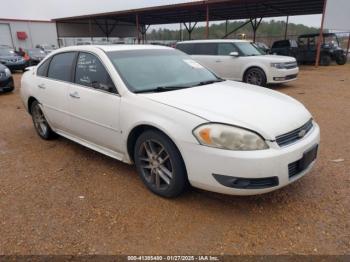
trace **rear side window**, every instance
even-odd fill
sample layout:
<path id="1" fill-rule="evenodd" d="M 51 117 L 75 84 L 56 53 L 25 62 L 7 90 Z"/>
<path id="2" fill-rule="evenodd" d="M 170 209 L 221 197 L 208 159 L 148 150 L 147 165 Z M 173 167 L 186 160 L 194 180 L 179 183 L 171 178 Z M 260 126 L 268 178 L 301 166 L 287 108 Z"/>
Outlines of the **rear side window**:
<path id="1" fill-rule="evenodd" d="M 48 69 L 50 64 L 51 58 L 48 58 L 50 59 L 45 60 L 42 65 L 39 66 L 37 70 L 37 74 L 38 76 L 47 77 Z"/>
<path id="2" fill-rule="evenodd" d="M 90 87 L 112 93 L 118 93 L 107 71 L 104 66 L 101 62 L 95 55 L 88 53 L 80 52 L 78 58 L 76 68 L 75 79 L 75 83 L 85 86 Z"/>
<path id="3" fill-rule="evenodd" d="M 193 55 L 217 55 L 217 44 L 215 43 L 197 43 L 193 45 L 195 47 L 193 51 Z"/>
<path id="4" fill-rule="evenodd" d="M 48 77 L 54 79 L 70 82 L 72 77 L 73 67 L 73 63 L 75 59 L 76 53 L 74 52 L 66 52 L 68 53 L 63 53 L 55 55 L 52 59 L 49 68 L 48 73 Z"/>
<path id="5" fill-rule="evenodd" d="M 179 44 L 175 47 L 179 50 L 187 54 L 191 55 L 193 54 L 193 50 L 194 48 L 193 44 Z"/>

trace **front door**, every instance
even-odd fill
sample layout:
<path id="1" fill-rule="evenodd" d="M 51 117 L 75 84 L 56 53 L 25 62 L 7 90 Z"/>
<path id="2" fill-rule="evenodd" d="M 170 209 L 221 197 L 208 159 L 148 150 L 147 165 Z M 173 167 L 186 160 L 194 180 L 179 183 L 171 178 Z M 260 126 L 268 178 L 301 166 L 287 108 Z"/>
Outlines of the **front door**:
<path id="1" fill-rule="evenodd" d="M 75 75 L 75 83 L 71 85 L 68 92 L 68 96 L 71 118 L 70 133 L 79 138 L 95 145 L 116 152 L 120 152 L 120 134 L 119 121 L 120 97 L 115 86 L 103 64 L 97 56 L 90 53 L 80 52 L 78 56 Z"/>

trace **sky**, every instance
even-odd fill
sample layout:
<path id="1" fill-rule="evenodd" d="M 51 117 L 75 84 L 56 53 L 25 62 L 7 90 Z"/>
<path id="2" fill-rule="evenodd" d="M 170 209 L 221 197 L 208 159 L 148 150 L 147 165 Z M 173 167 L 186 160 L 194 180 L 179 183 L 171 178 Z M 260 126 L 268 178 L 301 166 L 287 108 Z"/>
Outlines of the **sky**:
<path id="1" fill-rule="evenodd" d="M 49 20 L 55 18 L 90 14 L 102 12 L 109 12 L 153 6 L 172 4 L 194 1 L 197 0 L 171 0 L 173 1 L 165 0 L 121 0 L 11 0 L 13 1 L 5 0 L 0 0 L 0 6 L 6 6 L 6 8 L 0 8 L 0 18 L 11 19 L 45 20 Z M 320 15 L 311 15 L 307 16 L 301 16 L 291 17 L 289 21 L 294 23 L 317 27 L 320 27 Z M 160 26 L 163 27 L 172 28 L 176 28 L 179 26 L 172 25 Z M 285 18 L 278 18 L 274 20 L 285 20 Z"/>

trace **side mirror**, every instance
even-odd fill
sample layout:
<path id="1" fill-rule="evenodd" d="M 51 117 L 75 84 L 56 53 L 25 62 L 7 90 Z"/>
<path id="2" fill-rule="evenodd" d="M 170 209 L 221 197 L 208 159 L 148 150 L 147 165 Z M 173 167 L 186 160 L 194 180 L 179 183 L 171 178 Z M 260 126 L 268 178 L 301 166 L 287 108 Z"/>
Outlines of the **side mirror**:
<path id="1" fill-rule="evenodd" d="M 239 57 L 239 53 L 237 52 L 231 52 L 229 55 L 233 57 Z"/>

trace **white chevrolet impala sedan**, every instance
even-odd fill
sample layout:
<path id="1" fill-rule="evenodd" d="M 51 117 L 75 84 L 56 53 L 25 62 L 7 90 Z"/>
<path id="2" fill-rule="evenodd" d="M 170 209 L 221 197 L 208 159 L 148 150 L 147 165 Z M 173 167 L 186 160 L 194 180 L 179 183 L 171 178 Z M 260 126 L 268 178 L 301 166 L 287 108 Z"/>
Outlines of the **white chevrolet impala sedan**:
<path id="1" fill-rule="evenodd" d="M 166 47 L 133 45 L 120 45 L 116 46 L 79 46 L 60 49 L 52 53 L 36 67 L 32 67 L 22 76 L 21 95 L 25 106 L 32 117 L 35 129 L 42 139 L 52 139 L 58 134 L 106 155 L 130 164 L 134 163 L 143 182 L 152 192 L 165 197 L 174 197 L 183 192 L 188 185 L 225 194 L 246 195 L 266 193 L 290 184 L 310 171 L 316 159 L 320 137 L 319 128 L 308 111 L 302 104 L 290 97 L 264 88 L 237 82 L 223 80 L 182 52 Z"/>

